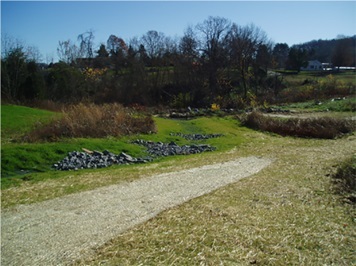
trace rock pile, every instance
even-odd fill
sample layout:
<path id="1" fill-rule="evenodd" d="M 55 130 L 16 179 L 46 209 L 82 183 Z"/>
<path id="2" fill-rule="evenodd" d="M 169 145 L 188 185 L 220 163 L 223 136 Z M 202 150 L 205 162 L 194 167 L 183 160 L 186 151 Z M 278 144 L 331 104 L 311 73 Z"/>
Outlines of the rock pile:
<path id="1" fill-rule="evenodd" d="M 201 134 L 192 134 L 174 133 L 170 133 L 171 136 L 177 136 L 182 137 L 188 140 L 196 141 L 197 140 L 203 140 L 207 139 L 216 138 L 224 136 L 223 134 L 205 134 L 207 135 Z"/>
<path id="2" fill-rule="evenodd" d="M 195 154 L 209 151 L 213 151 L 217 148 L 211 146 L 207 144 L 191 145 L 186 145 L 180 146 L 178 145 L 174 142 L 170 142 L 169 144 L 160 142 L 156 142 L 141 140 L 137 140 L 133 142 L 133 143 L 141 145 L 146 147 L 149 154 L 155 157 L 164 156 L 180 155 L 184 155 Z"/>
<path id="3" fill-rule="evenodd" d="M 152 158 L 135 158 L 123 152 L 118 155 L 116 155 L 106 150 L 103 152 L 94 151 L 93 153 L 73 151 L 68 153 L 67 157 L 52 166 L 57 170 L 72 170 L 85 169 L 92 168 L 92 169 L 108 167 L 114 164 L 118 165 L 122 164 L 145 163 L 152 160 Z"/>
<path id="4" fill-rule="evenodd" d="M 132 164 L 141 163 L 145 163 L 153 160 L 154 157 L 178 155 L 184 155 L 195 154 L 210 151 L 214 151 L 216 148 L 206 144 L 192 145 L 188 145 L 178 146 L 175 142 L 167 143 L 147 141 L 138 139 L 132 142 L 134 143 L 146 147 L 147 151 L 150 156 L 145 158 L 135 158 L 123 152 L 117 155 L 106 150 L 102 152 L 95 151 L 91 152 L 83 148 L 86 152 L 73 151 L 68 153 L 67 157 L 53 165 L 53 168 L 57 170 L 67 170 L 92 169 L 108 167 L 112 165 Z M 195 138 L 199 139 L 203 139 L 202 136 Z M 197 136 L 201 134 L 193 134 Z"/>
<path id="5" fill-rule="evenodd" d="M 169 143 L 155 142 L 137 139 L 131 143 L 134 143 L 146 147 L 149 156 L 145 158 L 135 158 L 123 152 L 117 155 L 106 150 L 102 152 L 96 151 L 91 151 L 83 148 L 83 152 L 74 151 L 69 153 L 64 159 L 52 165 L 55 170 L 75 170 L 92 168 L 92 169 L 108 167 L 115 164 L 117 165 L 128 164 L 145 163 L 153 160 L 154 157 L 180 155 L 184 155 L 195 154 L 210 151 L 214 151 L 216 148 L 206 144 L 197 144 L 180 146 L 173 141 Z M 196 141 L 225 136 L 222 134 L 194 134 L 170 133 L 171 136 L 178 136 L 191 141 Z"/>

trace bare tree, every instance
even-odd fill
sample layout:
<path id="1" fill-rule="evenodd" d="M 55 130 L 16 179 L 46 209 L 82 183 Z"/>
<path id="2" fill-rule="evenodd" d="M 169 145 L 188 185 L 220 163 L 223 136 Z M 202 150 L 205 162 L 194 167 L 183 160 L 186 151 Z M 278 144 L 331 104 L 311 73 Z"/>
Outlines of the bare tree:
<path id="1" fill-rule="evenodd" d="M 48 65 L 54 62 L 54 53 L 48 53 L 47 55 L 46 53 L 46 56 L 45 61 L 47 65 L 48 63 Z"/>
<path id="2" fill-rule="evenodd" d="M 152 30 L 151 30 L 142 36 L 141 41 L 145 48 L 148 56 L 149 56 L 151 60 L 157 59 L 161 57 L 162 57 L 164 51 L 165 45 L 165 37 L 163 33 Z"/>
<path id="3" fill-rule="evenodd" d="M 26 54 L 29 61 L 40 62 L 43 60 L 43 57 L 39 50 L 36 46 L 28 46 L 26 50 Z"/>
<path id="4" fill-rule="evenodd" d="M 229 43 L 230 57 L 232 65 L 237 68 L 244 92 L 244 96 L 247 97 L 247 92 L 249 88 L 249 80 L 252 74 L 249 70 L 253 63 L 255 59 L 260 46 L 267 42 L 267 37 L 264 31 L 252 24 L 245 26 L 240 26 L 233 24 L 229 33 Z"/>
<path id="5" fill-rule="evenodd" d="M 92 58 L 94 57 L 93 51 L 94 41 L 93 43 L 94 37 L 93 29 L 83 33 L 79 35 L 78 36 L 78 41 L 80 41 L 80 55 L 81 57 Z"/>
<path id="6" fill-rule="evenodd" d="M 198 24 L 196 27 L 201 36 L 200 49 L 204 58 L 205 58 L 204 64 L 206 67 L 209 74 L 209 87 L 212 97 L 216 96 L 219 90 L 218 85 L 218 79 L 217 75 L 218 69 L 222 67 L 226 58 L 224 46 L 231 25 L 230 21 L 224 18 L 218 17 L 210 17 L 202 23 Z"/>
<path id="7" fill-rule="evenodd" d="M 2 58 L 6 58 L 13 50 L 19 49 L 23 50 L 25 46 L 24 42 L 18 39 L 16 39 L 10 35 L 6 33 L 1 33 L 1 54 Z"/>
<path id="8" fill-rule="evenodd" d="M 198 49 L 198 40 L 196 34 L 193 29 L 192 27 L 188 27 L 185 32 L 179 43 L 179 49 L 184 58 L 190 60 L 188 61 L 192 61 L 197 58 L 199 54 Z"/>
<path id="9" fill-rule="evenodd" d="M 59 44 L 57 49 L 57 53 L 60 61 L 62 61 L 68 64 L 69 64 L 76 61 L 76 59 L 80 57 L 80 51 L 78 47 L 70 40 L 66 40 L 68 41 L 59 41 Z"/>
<path id="10" fill-rule="evenodd" d="M 128 50 L 128 48 L 124 40 L 114 35 L 110 35 L 107 41 L 107 48 L 108 50 L 112 55 L 116 53 L 121 53 L 124 55 L 126 55 Z"/>

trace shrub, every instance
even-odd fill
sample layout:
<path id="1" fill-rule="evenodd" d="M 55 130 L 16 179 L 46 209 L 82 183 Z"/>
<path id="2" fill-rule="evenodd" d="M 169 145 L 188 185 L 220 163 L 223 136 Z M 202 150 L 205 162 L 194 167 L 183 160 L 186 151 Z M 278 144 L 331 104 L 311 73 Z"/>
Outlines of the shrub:
<path id="1" fill-rule="evenodd" d="M 151 116 L 144 115 L 137 113 L 131 114 L 122 106 L 118 104 L 106 104 L 102 105 L 88 104 L 72 105 L 62 110 L 62 114 L 61 117 L 53 120 L 49 123 L 45 124 L 38 124 L 35 129 L 25 136 L 25 140 L 31 142 L 42 140 L 53 141 L 63 137 L 73 138 L 78 137 L 101 137 L 126 135 L 140 133 L 148 133 L 155 132 L 155 125 Z"/>
<path id="2" fill-rule="evenodd" d="M 332 139 L 345 134 L 353 132 L 355 129 L 355 125 L 352 120 L 335 118 L 328 117 L 310 118 L 303 119 L 299 118 L 288 118 L 290 119 L 272 118 L 264 115 L 258 112 L 252 112 L 244 118 L 242 120 L 243 125 L 256 129 L 264 131 L 267 131 L 279 134 L 283 136 L 292 136 L 312 138 L 317 138 Z"/>
<path id="3" fill-rule="evenodd" d="M 334 185 L 333 187 L 336 193 L 338 193 L 344 195 L 346 199 L 347 199 L 352 203 L 356 203 L 356 156 L 354 156 L 347 160 L 338 167 L 337 171 L 332 177 L 332 181 Z"/>

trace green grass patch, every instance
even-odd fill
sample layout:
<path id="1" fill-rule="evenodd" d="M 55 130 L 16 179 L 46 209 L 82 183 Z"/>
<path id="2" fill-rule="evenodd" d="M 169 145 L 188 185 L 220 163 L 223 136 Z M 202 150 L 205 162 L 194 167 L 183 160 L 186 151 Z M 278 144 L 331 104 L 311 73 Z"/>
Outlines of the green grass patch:
<path id="1" fill-rule="evenodd" d="M 32 130 L 36 124 L 40 122 L 43 123 L 49 122 L 53 118 L 60 116 L 60 114 L 58 113 L 23 106 L 11 105 L 1 105 L 1 134 L 2 144 L 10 140 L 15 139 L 24 134 Z"/>
<path id="2" fill-rule="evenodd" d="M 287 73 L 283 72 L 284 76 L 284 80 L 287 84 L 294 85 L 301 85 L 306 79 L 310 80 L 319 81 L 326 80 L 328 76 L 332 75 L 333 76 L 339 81 L 344 83 L 348 83 L 354 86 L 356 86 L 356 73 L 351 71 L 349 72 L 331 72 L 333 73 L 325 72 L 319 72 L 303 71 L 298 74 L 294 73 L 295 74 L 290 74 L 288 75 Z"/>
<path id="3" fill-rule="evenodd" d="M 221 118 L 217 117 L 188 120 L 175 120 L 155 117 L 155 122 L 158 129 L 156 134 L 144 135 L 135 135 L 118 138 L 92 139 L 64 139 L 60 142 L 27 144 L 21 143 L 14 143 L 1 147 L 9 156 L 3 154 L 2 160 L 6 159 L 7 164 L 2 163 L 3 171 L 9 175 L 2 178 L 2 205 L 7 207 L 22 203 L 26 204 L 50 199 L 68 194 L 135 179 L 143 175 L 149 175 L 157 173 L 173 171 L 203 165 L 209 162 L 214 163 L 225 159 L 217 155 L 223 152 L 227 152 L 241 145 L 246 142 L 246 135 L 253 131 L 247 128 L 241 127 L 234 117 Z M 87 169 L 76 171 L 55 171 L 50 169 L 52 164 L 64 158 L 68 152 L 75 150 L 80 151 L 83 147 L 92 150 L 102 151 L 106 149 L 114 153 L 125 152 L 136 157 L 147 155 L 145 148 L 130 142 L 136 139 L 144 139 L 154 141 L 168 142 L 173 141 L 180 145 L 189 144 L 209 144 L 217 147 L 217 151 L 185 156 L 180 155 L 157 158 L 151 163 L 137 165 L 115 166 L 99 169 Z M 180 137 L 168 135 L 172 132 L 181 132 L 186 134 L 195 133 L 224 133 L 223 137 L 192 142 Z M 21 158 L 26 158 L 27 164 L 23 163 L 18 157 L 21 153 Z M 28 173 L 22 171 L 28 164 L 34 167 L 25 169 Z M 46 156 L 41 158 L 42 150 L 46 150 Z"/>
<path id="4" fill-rule="evenodd" d="M 1 147 L 2 157 L 2 162 L 1 166 L 2 174 L 2 180 L 10 178 L 19 175 L 21 176 L 25 174 L 32 173 L 34 177 L 36 172 L 44 172 L 48 171 L 53 172 L 51 168 L 52 165 L 66 156 L 68 152 L 75 151 L 82 151 L 82 148 L 99 151 L 108 150 L 114 153 L 128 152 L 133 156 L 141 156 L 145 154 L 143 148 L 137 145 L 131 144 L 125 139 L 109 138 L 104 139 L 65 139 L 60 142 L 50 143 L 24 143 L 6 144 Z"/>
<path id="5" fill-rule="evenodd" d="M 217 117 L 207 118 L 201 118 L 189 120 L 168 119 L 155 117 L 154 121 L 157 128 L 157 133 L 153 134 L 136 134 L 128 136 L 118 137 L 94 138 L 63 138 L 53 142 L 25 143 L 9 143 L 3 144 L 1 148 L 2 156 L 2 162 L 1 166 L 2 176 L 2 189 L 6 189 L 13 186 L 18 186 L 29 181 L 33 183 L 49 179 L 64 178 L 69 174 L 64 173 L 60 174 L 56 171 L 52 169 L 52 165 L 67 156 L 68 152 L 75 151 L 82 151 L 83 148 L 100 151 L 107 150 L 113 153 L 118 154 L 124 152 L 136 157 L 144 157 L 148 155 L 144 147 L 131 143 L 132 140 L 139 139 L 143 139 L 158 142 L 169 142 L 173 141 L 180 145 L 196 143 L 204 143 L 216 146 L 218 151 L 224 151 L 230 149 L 243 142 L 243 138 L 237 133 L 240 131 L 237 121 L 232 117 L 221 118 Z M 170 135 L 171 132 L 180 132 L 185 134 L 202 133 L 222 133 L 225 135 L 219 138 L 192 142 L 180 137 Z M 162 162 L 172 160 L 182 160 L 178 156 L 174 156 L 178 158 L 158 158 L 154 162 Z M 84 173 L 96 172 L 100 170 L 80 170 Z M 31 129 L 32 120 L 29 120 L 26 128 Z M 121 166 L 114 166 L 110 168 L 117 168 Z M 3 125 L 6 129 L 7 124 Z"/>
<path id="6" fill-rule="evenodd" d="M 330 111 L 335 112 L 355 112 L 356 110 L 356 97 L 349 97 L 351 98 L 341 99 L 342 100 L 336 99 L 327 99 L 320 101 L 309 101 L 289 104 L 281 106 L 275 106 L 275 107 L 283 109 L 292 109 L 296 111 L 321 111 L 326 112 Z"/>

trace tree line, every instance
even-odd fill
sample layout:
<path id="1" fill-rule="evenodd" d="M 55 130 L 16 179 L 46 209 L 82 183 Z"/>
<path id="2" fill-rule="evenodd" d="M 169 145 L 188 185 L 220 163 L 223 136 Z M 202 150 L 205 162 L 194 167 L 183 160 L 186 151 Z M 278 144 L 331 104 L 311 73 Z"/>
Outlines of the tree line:
<path id="1" fill-rule="evenodd" d="M 118 36 L 110 35 L 106 43 L 95 49 L 93 30 L 79 35 L 76 41 L 59 41 L 57 50 L 60 61 L 45 67 L 39 63 L 23 45 L 13 45 L 3 53 L 1 74 L 2 98 L 19 101 L 48 99 L 53 101 L 70 102 L 86 100 L 97 102 L 120 102 L 124 104 L 167 105 L 178 107 L 193 106 L 199 107 L 216 103 L 226 107 L 234 107 L 244 104 L 250 96 L 259 97 L 271 102 L 277 99 L 283 87 L 281 77 L 269 69 L 291 69 L 297 71 L 306 64 L 307 60 L 314 59 L 318 50 L 312 45 L 295 45 L 291 47 L 284 43 L 273 44 L 262 29 L 252 24 L 241 26 L 221 17 L 209 17 L 202 22 L 187 28 L 182 37 L 175 39 L 153 30 L 149 31 L 139 38 L 135 37 L 126 42 Z M 355 65 L 355 55 L 350 62 L 350 54 L 355 53 L 355 37 L 336 40 L 330 58 L 336 65 Z"/>

